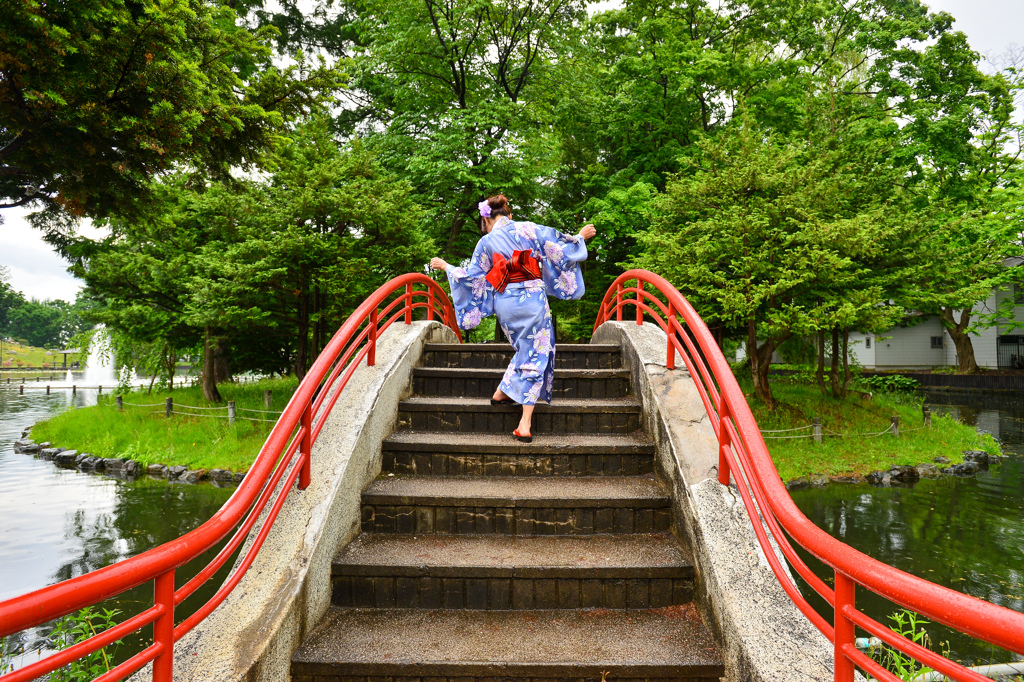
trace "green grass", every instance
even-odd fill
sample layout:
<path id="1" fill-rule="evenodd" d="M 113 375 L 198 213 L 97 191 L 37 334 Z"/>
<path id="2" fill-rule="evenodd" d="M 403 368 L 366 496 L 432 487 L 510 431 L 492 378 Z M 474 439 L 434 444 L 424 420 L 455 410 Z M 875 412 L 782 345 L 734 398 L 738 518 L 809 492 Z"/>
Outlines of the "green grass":
<path id="1" fill-rule="evenodd" d="M 816 416 L 822 419 L 823 433 L 833 432 L 845 434 L 878 433 L 890 426 L 890 416 L 898 415 L 901 432 L 899 439 L 890 433 L 876 437 L 824 437 L 822 444 L 815 444 L 812 438 L 786 439 L 765 439 L 783 481 L 812 474 L 843 475 L 863 475 L 872 471 L 887 470 L 894 465 L 914 465 L 931 462 L 938 456 L 945 456 L 953 463 L 962 462 L 964 450 L 981 449 L 994 454 L 999 452 L 998 445 L 991 435 L 978 433 L 974 427 L 960 423 L 947 416 L 932 416 L 930 428 L 910 431 L 923 425 L 922 396 L 912 392 L 877 392 L 869 399 L 852 390 L 847 400 L 837 400 L 822 394 L 817 386 L 773 379 L 772 390 L 778 404 L 774 412 L 768 411 L 764 404 L 754 398 L 749 377 L 741 376 L 737 378 L 747 397 L 761 430 L 793 428 L 811 423 Z M 778 436 L 811 433 L 807 431 L 764 435 Z"/>
<path id="2" fill-rule="evenodd" d="M 49 350 L 15 343 L 9 343 L 4 340 L 2 363 L 3 369 L 34 368 L 43 368 L 44 365 L 62 367 L 64 355 L 50 351 L 51 355 L 46 355 Z M 69 366 L 80 359 L 78 354 L 68 354 L 67 361 Z"/>
<path id="3" fill-rule="evenodd" d="M 243 412 L 240 408 L 264 409 L 263 390 L 272 390 L 272 410 L 281 412 L 297 386 L 296 378 L 283 378 L 244 384 L 221 384 L 219 389 L 225 401 L 234 400 L 240 417 L 233 426 L 228 424 L 225 411 L 202 413 L 217 414 L 222 418 L 194 417 L 176 412 L 169 420 L 164 415 L 162 406 L 168 396 L 177 404 L 205 407 L 216 406 L 203 399 L 200 387 L 179 388 L 173 391 L 148 394 L 143 390 L 124 394 L 125 410 L 118 413 L 113 395 L 103 396 L 102 402 L 95 407 L 68 409 L 32 427 L 32 438 L 37 442 L 49 441 L 59 446 L 104 457 L 128 457 L 146 464 L 184 465 L 192 469 L 220 468 L 235 471 L 247 471 L 274 424 L 249 420 L 244 417 L 276 419 L 276 415 Z M 132 407 L 132 404 L 158 404 L 162 407 Z"/>

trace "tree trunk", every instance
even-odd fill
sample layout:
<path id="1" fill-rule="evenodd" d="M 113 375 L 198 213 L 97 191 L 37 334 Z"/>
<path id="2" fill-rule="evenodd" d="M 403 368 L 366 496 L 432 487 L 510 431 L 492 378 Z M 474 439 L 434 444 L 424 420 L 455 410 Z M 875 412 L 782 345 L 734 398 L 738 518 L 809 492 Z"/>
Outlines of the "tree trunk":
<path id="1" fill-rule="evenodd" d="M 957 351 L 958 370 L 962 373 L 973 373 L 979 370 L 976 360 L 972 341 L 967 330 L 970 326 L 972 309 L 968 308 L 961 310 L 959 323 L 955 318 L 955 311 L 951 308 L 943 307 L 941 319 L 943 325 L 950 335 Z"/>
<path id="2" fill-rule="evenodd" d="M 839 399 L 843 397 L 841 384 L 839 374 L 840 356 L 839 327 L 834 327 L 831 331 L 831 356 L 830 379 L 831 392 L 833 397 Z"/>
<path id="3" fill-rule="evenodd" d="M 819 330 L 817 334 L 818 357 L 817 364 L 816 377 L 817 385 L 823 394 L 829 393 L 824 380 L 825 350 L 824 346 L 825 340 L 824 330 Z"/>
<path id="4" fill-rule="evenodd" d="M 300 382 L 304 379 L 307 370 L 310 326 L 309 323 L 309 306 L 308 295 L 304 293 L 300 297 L 298 315 L 297 340 L 297 350 L 294 368 L 296 375 Z"/>
<path id="5" fill-rule="evenodd" d="M 747 355 L 749 359 L 751 376 L 754 387 L 755 396 L 765 404 L 769 410 L 774 410 L 775 405 L 768 377 L 772 354 L 775 346 L 772 340 L 768 339 L 759 347 L 757 342 L 755 321 L 748 321 Z"/>
<path id="6" fill-rule="evenodd" d="M 843 370 L 842 393 L 844 399 L 848 394 L 849 385 L 852 379 L 852 374 L 849 365 L 849 328 L 844 326 L 842 336 L 842 362 Z"/>
<path id="7" fill-rule="evenodd" d="M 203 395 L 206 400 L 212 402 L 222 402 L 222 398 L 217 388 L 215 376 L 215 353 L 217 344 L 217 340 L 213 337 L 208 326 L 205 331 L 203 358 L 203 367 L 201 375 L 201 379 Z"/>

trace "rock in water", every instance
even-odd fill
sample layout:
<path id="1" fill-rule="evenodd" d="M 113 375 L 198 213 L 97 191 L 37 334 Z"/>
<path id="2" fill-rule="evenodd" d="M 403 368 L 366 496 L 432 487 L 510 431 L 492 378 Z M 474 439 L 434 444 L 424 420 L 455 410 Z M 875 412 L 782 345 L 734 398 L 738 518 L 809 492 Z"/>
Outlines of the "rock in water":
<path id="1" fill-rule="evenodd" d="M 825 487 L 830 484 L 831 480 L 827 475 L 821 474 L 815 474 L 809 477 L 810 485 L 815 488 L 821 488 Z"/>
<path id="2" fill-rule="evenodd" d="M 198 470 L 188 471 L 180 477 L 180 480 L 190 484 L 198 483 L 204 480 L 208 477 L 208 472 L 204 469 L 200 469 Z"/>
<path id="3" fill-rule="evenodd" d="M 787 490 L 792 491 L 797 490 L 801 490 L 809 487 L 811 482 L 805 477 L 799 477 L 789 481 L 786 485 Z"/>
<path id="4" fill-rule="evenodd" d="M 944 474 L 965 477 L 976 475 L 980 468 L 977 462 L 969 461 L 963 462 L 965 463 L 953 465 L 944 469 Z"/>
<path id="5" fill-rule="evenodd" d="M 67 468 L 65 469 L 75 468 L 78 456 L 78 452 L 75 450 L 67 450 L 60 453 L 54 457 L 54 461 L 55 465 L 61 468 Z"/>
<path id="6" fill-rule="evenodd" d="M 989 460 L 989 456 L 986 452 L 977 450 L 972 450 L 963 452 L 965 462 L 975 462 L 981 470 L 987 470 L 990 462 Z"/>
<path id="7" fill-rule="evenodd" d="M 915 468 L 917 471 L 920 478 L 933 479 L 938 477 L 942 474 L 936 465 L 929 463 L 924 463 L 916 466 Z"/>
<path id="8" fill-rule="evenodd" d="M 920 475 L 916 468 L 912 466 L 901 465 L 897 465 L 890 468 L 890 477 L 902 483 L 913 483 L 920 479 Z"/>

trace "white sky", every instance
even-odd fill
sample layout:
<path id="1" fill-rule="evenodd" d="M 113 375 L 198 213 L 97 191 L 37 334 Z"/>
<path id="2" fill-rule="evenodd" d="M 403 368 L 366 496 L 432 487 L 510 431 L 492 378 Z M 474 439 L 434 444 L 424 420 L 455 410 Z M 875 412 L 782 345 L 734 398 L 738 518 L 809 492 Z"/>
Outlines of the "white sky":
<path id="1" fill-rule="evenodd" d="M 0 213 L 4 221 L 1 227 L 4 248 L 0 249 L 0 263 L 10 268 L 13 287 L 29 297 L 44 299 L 60 298 L 71 301 L 82 286 L 81 282 L 66 272 L 68 264 L 55 254 L 23 218 L 29 212 L 24 209 L 2 209 Z M 997 60 L 1012 46 L 1024 46 L 1024 0 L 931 0 L 930 5 L 933 11 L 945 11 L 957 18 L 955 28 L 967 34 L 973 48 L 983 55 Z M 596 4 L 591 10 L 608 8 L 620 4 L 614 0 L 607 0 Z M 97 236 L 97 231 L 86 226 L 87 236 Z"/>

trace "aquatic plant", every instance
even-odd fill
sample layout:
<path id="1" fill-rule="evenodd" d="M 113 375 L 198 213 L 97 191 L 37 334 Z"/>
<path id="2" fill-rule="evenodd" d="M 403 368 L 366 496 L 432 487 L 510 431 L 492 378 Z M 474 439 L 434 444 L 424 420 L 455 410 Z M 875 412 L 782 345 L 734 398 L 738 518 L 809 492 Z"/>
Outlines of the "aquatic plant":
<path id="1" fill-rule="evenodd" d="M 116 625 L 115 618 L 121 614 L 119 610 L 86 608 L 58 619 L 49 637 L 51 647 L 56 650 L 66 649 Z M 47 678 L 48 682 L 85 682 L 93 679 L 112 669 L 111 661 L 122 640 L 117 640 L 109 645 L 50 673 Z"/>

